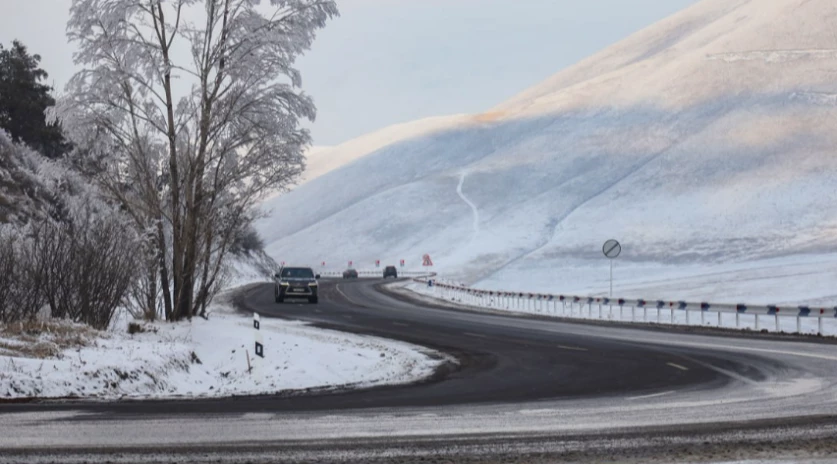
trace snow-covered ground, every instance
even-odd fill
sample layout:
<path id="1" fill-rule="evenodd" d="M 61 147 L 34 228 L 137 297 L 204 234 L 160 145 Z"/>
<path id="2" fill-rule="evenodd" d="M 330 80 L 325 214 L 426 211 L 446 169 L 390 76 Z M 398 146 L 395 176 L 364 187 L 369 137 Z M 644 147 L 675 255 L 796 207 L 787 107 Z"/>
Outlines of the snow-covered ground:
<path id="1" fill-rule="evenodd" d="M 612 46 L 482 114 L 464 117 L 397 137 L 369 136 L 376 140 L 333 147 L 311 158 L 312 173 L 324 159 L 323 172 L 293 191 L 264 203 L 270 215 L 257 225 L 273 258 L 291 263 L 373 264 L 375 260 L 417 266 L 423 254 L 430 253 L 439 273 L 479 287 L 530 288 L 561 292 L 602 292 L 606 287 L 607 263 L 600 254 L 603 241 L 614 237 L 625 245 L 615 269 L 617 290 L 642 297 L 710 300 L 837 303 L 832 286 L 837 245 L 837 144 L 834 70 L 837 66 L 837 43 L 832 32 L 837 6 L 832 0 L 705 0 Z"/>
<path id="2" fill-rule="evenodd" d="M 255 361 L 253 318 L 232 310 L 228 300 L 239 286 L 266 281 L 273 265 L 268 257 L 256 254 L 232 259 L 227 289 L 210 308 L 209 320 L 200 318 L 174 324 L 137 322 L 143 330 L 129 335 L 128 326 L 133 320 L 123 311 L 113 320 L 110 330 L 103 332 L 61 321 L 46 321 L 0 328 L 0 399 L 73 397 L 107 399 L 130 398 L 208 397 L 275 393 L 288 390 L 350 388 L 413 382 L 431 375 L 448 357 L 418 346 L 389 340 L 315 328 L 301 322 L 261 318 L 261 329 L 265 358 L 259 362 Z M 255 369 L 248 371 L 248 356 Z"/>
<path id="3" fill-rule="evenodd" d="M 254 333 L 252 319 L 219 304 L 208 320 L 198 318 L 190 323 L 142 325 L 146 332 L 130 335 L 124 328 L 103 333 L 77 327 L 69 333 L 82 335 L 53 354 L 48 350 L 57 336 L 53 325 L 52 332 L 33 336 L 47 347 L 39 352 L 30 350 L 31 344 L 20 344 L 20 336 L 0 333 L 0 348 L 7 347 L 0 359 L 0 398 L 40 397 L 151 398 L 182 397 L 207 397 L 275 393 L 286 390 L 317 388 L 354 387 L 406 383 L 431 375 L 443 357 L 419 347 L 393 341 L 313 328 L 299 322 L 262 319 L 261 330 L 264 342 L 264 357 L 261 367 L 255 372 L 248 371 L 248 356 L 254 364 Z"/>

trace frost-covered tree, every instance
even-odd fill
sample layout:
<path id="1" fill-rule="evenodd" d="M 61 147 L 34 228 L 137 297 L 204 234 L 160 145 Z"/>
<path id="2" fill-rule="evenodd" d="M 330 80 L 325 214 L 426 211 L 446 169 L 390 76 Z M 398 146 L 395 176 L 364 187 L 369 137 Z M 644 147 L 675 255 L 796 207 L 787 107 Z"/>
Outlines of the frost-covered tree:
<path id="1" fill-rule="evenodd" d="M 253 204 L 268 191 L 290 187 L 304 168 L 303 151 L 311 136 L 298 124 L 301 118 L 313 119 L 316 111 L 311 99 L 301 91 L 300 73 L 294 68 L 294 60 L 312 45 L 316 31 L 338 13 L 335 0 L 200 0 L 73 0 L 68 25 L 68 38 L 79 47 L 74 61 L 84 69 L 72 78 L 51 114 L 61 120 L 76 148 L 76 163 L 90 167 L 109 194 L 127 210 L 152 246 L 156 267 L 148 277 L 161 285 L 148 291 L 162 294 L 167 319 L 191 318 L 207 304 L 232 240 L 248 220 Z"/>

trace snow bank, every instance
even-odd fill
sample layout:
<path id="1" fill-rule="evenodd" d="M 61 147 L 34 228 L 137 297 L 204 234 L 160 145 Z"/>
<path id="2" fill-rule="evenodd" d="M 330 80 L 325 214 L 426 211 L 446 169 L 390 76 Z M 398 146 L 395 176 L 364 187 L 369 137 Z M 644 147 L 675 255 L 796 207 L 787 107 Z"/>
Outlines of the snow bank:
<path id="1" fill-rule="evenodd" d="M 258 374 L 248 372 L 247 353 L 253 358 L 253 335 L 252 320 L 218 305 L 209 320 L 195 319 L 191 323 L 142 325 L 147 331 L 131 335 L 125 330 L 88 334 L 83 342 L 42 359 L 8 349 L 0 359 L 0 398 L 8 399 L 34 397 L 57 398 L 61 397 L 134 398 L 203 397 L 275 393 L 287 390 L 319 388 L 354 387 L 408 383 L 431 375 L 445 357 L 409 344 L 309 327 L 302 323 L 262 319 L 265 357 Z M 14 338 L 0 338 L 0 347 L 12 345 Z"/>

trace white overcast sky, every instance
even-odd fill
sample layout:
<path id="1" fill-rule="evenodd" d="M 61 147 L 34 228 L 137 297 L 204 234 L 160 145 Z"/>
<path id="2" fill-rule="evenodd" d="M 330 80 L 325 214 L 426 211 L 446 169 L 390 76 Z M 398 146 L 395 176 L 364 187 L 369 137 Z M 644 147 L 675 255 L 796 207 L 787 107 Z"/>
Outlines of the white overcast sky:
<path id="1" fill-rule="evenodd" d="M 480 112 L 493 106 L 587 56 L 697 1 L 693 0 L 337 0 L 342 15 L 322 30 L 312 50 L 299 61 L 305 90 L 314 97 L 318 110 L 318 120 L 311 126 L 315 145 L 333 145 L 389 125 L 429 116 Z M 72 45 L 67 43 L 64 32 L 70 0 L 0 0 L 0 42 L 7 46 L 16 38 L 43 57 L 42 65 L 56 88 L 60 90 L 73 72 Z"/>

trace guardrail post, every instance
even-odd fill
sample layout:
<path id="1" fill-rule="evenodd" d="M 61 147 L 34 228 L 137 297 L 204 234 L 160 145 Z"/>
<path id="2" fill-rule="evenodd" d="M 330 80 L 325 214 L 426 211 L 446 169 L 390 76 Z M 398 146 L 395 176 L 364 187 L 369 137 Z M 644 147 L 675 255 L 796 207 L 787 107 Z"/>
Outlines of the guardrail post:
<path id="1" fill-rule="evenodd" d="M 760 316 L 761 315 L 757 314 L 755 316 L 755 330 L 758 331 L 760 330 Z"/>
<path id="2" fill-rule="evenodd" d="M 588 305 L 588 318 L 591 319 L 592 319 L 592 302 L 589 302 Z"/>
<path id="3" fill-rule="evenodd" d="M 690 312 L 687 307 L 685 310 L 686 316 L 686 324 L 689 325 L 690 325 Z"/>
<path id="4" fill-rule="evenodd" d="M 702 327 L 705 323 L 705 312 L 702 308 L 700 313 L 701 317 L 701 325 Z"/>
<path id="5" fill-rule="evenodd" d="M 635 320 L 635 306 L 632 305 L 631 308 L 631 321 L 634 322 Z"/>
<path id="6" fill-rule="evenodd" d="M 620 320 L 624 319 L 623 318 L 623 305 L 620 304 Z"/>
<path id="7" fill-rule="evenodd" d="M 735 316 L 737 317 L 735 318 L 736 322 L 736 328 L 740 328 L 740 314 L 737 310 Z"/>
<path id="8" fill-rule="evenodd" d="M 647 307 L 643 307 L 643 321 L 646 322 L 647 322 Z"/>
<path id="9" fill-rule="evenodd" d="M 719 310 L 717 313 L 717 326 L 720 327 L 721 327 L 721 313 Z"/>
<path id="10" fill-rule="evenodd" d="M 823 335 L 823 320 L 822 316 L 819 316 L 818 319 L 818 333 L 819 335 Z"/>
<path id="11" fill-rule="evenodd" d="M 673 324 L 674 324 L 675 321 L 674 316 L 675 311 L 672 305 L 670 308 L 670 323 Z"/>
<path id="12" fill-rule="evenodd" d="M 801 328 L 801 320 L 800 316 L 797 315 L 796 320 L 796 331 L 799 335 L 800 334 L 802 333 Z"/>
<path id="13" fill-rule="evenodd" d="M 775 316 L 775 328 L 776 332 L 780 332 L 780 323 L 778 311 Z"/>
<path id="14" fill-rule="evenodd" d="M 598 319 L 601 320 L 602 318 L 602 305 L 600 302 L 598 305 Z"/>

